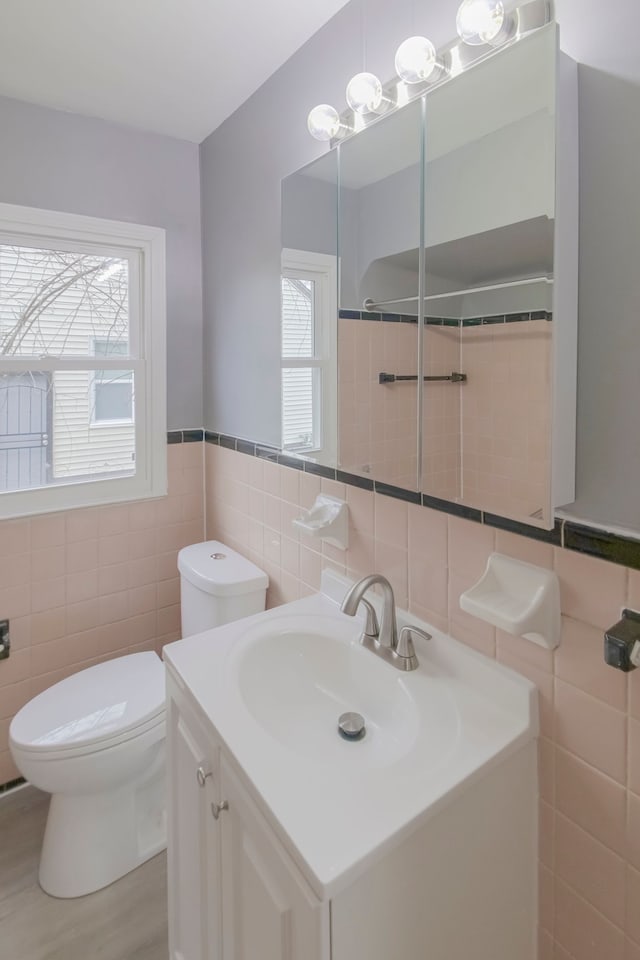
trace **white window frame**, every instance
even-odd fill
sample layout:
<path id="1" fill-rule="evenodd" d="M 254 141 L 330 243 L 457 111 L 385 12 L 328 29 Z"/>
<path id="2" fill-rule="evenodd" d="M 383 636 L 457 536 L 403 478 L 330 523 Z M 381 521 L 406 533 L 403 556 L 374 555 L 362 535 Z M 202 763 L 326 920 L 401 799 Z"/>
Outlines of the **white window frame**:
<path id="1" fill-rule="evenodd" d="M 303 450 L 290 450 L 291 454 L 309 455 L 327 462 L 337 463 L 337 261 L 335 256 L 307 251 L 284 248 L 281 254 L 281 276 L 314 281 L 315 287 L 314 312 L 315 352 L 312 358 L 281 357 L 281 369 L 298 367 L 318 370 L 320 379 L 320 410 L 314 409 L 314 417 L 319 416 L 319 425 L 314 424 L 314 432 L 320 439 L 319 444 Z"/>
<path id="2" fill-rule="evenodd" d="M 162 496 L 167 494 L 166 337 L 166 272 L 165 231 L 161 228 L 0 203 L 0 243 L 72 250 L 127 259 L 129 263 L 130 357 L 32 357 L 0 356 L 0 373 L 39 371 L 52 373 L 63 370 L 123 369 L 123 360 L 133 372 L 135 389 L 135 440 L 136 458 L 135 475 L 110 478 L 100 477 L 64 481 L 37 488 L 0 493 L 0 519 L 58 511 L 75 507 L 99 505 Z"/>

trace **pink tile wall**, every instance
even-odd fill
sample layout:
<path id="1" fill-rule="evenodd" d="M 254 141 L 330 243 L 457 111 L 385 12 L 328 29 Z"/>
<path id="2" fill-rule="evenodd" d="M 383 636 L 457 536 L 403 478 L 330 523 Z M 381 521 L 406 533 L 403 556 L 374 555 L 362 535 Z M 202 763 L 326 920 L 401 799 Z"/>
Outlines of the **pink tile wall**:
<path id="1" fill-rule="evenodd" d="M 390 577 L 399 604 L 455 637 L 529 677 L 539 687 L 541 707 L 539 887 L 540 960 L 640 960 L 640 670 L 625 677 L 605 665 L 602 658 L 602 629 L 616 620 L 623 605 L 640 606 L 640 574 L 615 565 L 348 486 L 324 480 L 211 445 L 205 445 L 208 536 L 218 537 L 254 560 L 270 574 L 269 605 L 276 605 L 317 590 L 324 565 L 354 577 L 377 570 Z M 461 612 L 458 596 L 480 576 L 489 553 L 494 550 L 556 570 L 561 581 L 563 630 L 561 646 L 553 653 L 499 631 Z M 320 488 L 347 499 L 350 509 L 350 548 L 345 553 L 311 539 L 298 537 L 290 522 L 302 506 L 309 507 Z"/>
<path id="2" fill-rule="evenodd" d="M 462 369 L 469 379 L 461 388 L 462 416 L 462 501 L 486 510 L 521 518 L 532 517 L 549 503 L 550 396 L 551 324 L 543 319 L 523 322 L 469 327 L 462 328 Z"/>
<path id="3" fill-rule="evenodd" d="M 338 319 L 339 436 L 339 456 L 341 468 L 348 472 L 369 474 L 382 481 L 415 489 L 417 472 L 416 467 L 417 399 L 416 382 L 409 382 L 381 385 L 378 379 L 380 372 L 416 374 L 417 340 L 417 325 L 410 324 Z"/>
<path id="4" fill-rule="evenodd" d="M 8 751 L 8 730 L 11 718 L 25 702 L 60 679 L 97 662 L 139 650 L 157 649 L 180 636 L 179 581 L 176 562 L 180 547 L 203 539 L 203 443 L 168 445 L 169 495 L 165 498 L 97 508 L 75 510 L 0 523 L 0 617 L 11 619 L 11 658 L 0 662 L 0 785 L 19 776 Z"/>
<path id="5" fill-rule="evenodd" d="M 422 490 L 432 496 L 456 501 L 461 497 L 461 390 L 467 387 L 445 382 L 425 382 L 423 393 L 423 441 Z M 424 329 L 424 356 L 423 373 L 429 376 L 449 375 L 454 371 L 461 372 L 460 341 L 461 329 L 428 325 Z"/>

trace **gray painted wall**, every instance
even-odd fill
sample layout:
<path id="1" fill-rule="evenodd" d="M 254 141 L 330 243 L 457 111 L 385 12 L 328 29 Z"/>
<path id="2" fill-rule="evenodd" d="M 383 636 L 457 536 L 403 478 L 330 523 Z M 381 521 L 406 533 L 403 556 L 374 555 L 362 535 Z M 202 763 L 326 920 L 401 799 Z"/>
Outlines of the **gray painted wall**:
<path id="1" fill-rule="evenodd" d="M 367 0 L 365 18 L 360 3 L 350 3 L 297 53 L 201 146 L 205 291 L 204 325 L 205 421 L 208 428 L 273 443 L 279 442 L 279 322 L 280 180 L 324 151 L 306 132 L 306 112 L 318 102 L 333 102 L 341 109 L 347 80 L 363 66 L 363 46 L 367 67 L 385 79 L 392 75 L 395 48 L 408 35 L 424 32 L 438 45 L 450 40 L 454 27 L 456 0 L 433 0 L 418 11 L 412 0 Z M 640 360 L 639 308 L 640 300 L 640 192 L 637 188 L 637 158 L 640 148 L 640 62 L 637 56 L 637 38 L 640 34 L 640 6 L 633 0 L 611 0 L 604 8 L 598 0 L 556 0 L 563 48 L 580 63 L 581 179 L 581 231 L 577 483 L 577 500 L 572 512 L 588 520 L 640 529 L 640 436 L 636 390 Z"/>
<path id="2" fill-rule="evenodd" d="M 199 153 L 197 144 L 138 131 L 97 120 L 43 108 L 0 97 L 0 128 L 3 137 L 0 152 L 0 201 L 163 227 L 166 231 L 167 254 L 168 378 L 168 428 L 196 427 L 202 424 L 202 372 L 201 367 L 202 303 Z"/>

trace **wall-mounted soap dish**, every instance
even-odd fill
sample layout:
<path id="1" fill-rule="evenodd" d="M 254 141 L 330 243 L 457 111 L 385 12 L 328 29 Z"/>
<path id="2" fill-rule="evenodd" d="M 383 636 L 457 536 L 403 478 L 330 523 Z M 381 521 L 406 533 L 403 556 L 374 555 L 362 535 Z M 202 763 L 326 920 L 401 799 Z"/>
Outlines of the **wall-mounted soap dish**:
<path id="1" fill-rule="evenodd" d="M 345 501 L 323 494 L 319 494 L 311 508 L 303 511 L 301 516 L 293 520 L 293 525 L 307 535 L 320 538 L 324 541 L 342 550 L 346 550 L 348 546 L 348 507 Z"/>
<path id="2" fill-rule="evenodd" d="M 561 619 L 559 582 L 556 574 L 552 571 L 499 554 L 495 553 L 489 557 L 485 573 L 479 582 L 460 596 L 460 606 L 462 610 L 487 622 L 510 634 L 521 636 L 549 649 L 557 647 L 560 641 Z"/>

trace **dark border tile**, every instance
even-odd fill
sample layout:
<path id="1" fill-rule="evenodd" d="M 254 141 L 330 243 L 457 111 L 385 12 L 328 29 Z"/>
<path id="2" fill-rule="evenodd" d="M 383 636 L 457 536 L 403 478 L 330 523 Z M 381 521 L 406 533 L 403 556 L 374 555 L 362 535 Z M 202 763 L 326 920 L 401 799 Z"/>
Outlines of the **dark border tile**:
<path id="1" fill-rule="evenodd" d="M 467 318 L 462 321 L 462 328 L 470 327 L 474 327 L 482 325 L 482 318 Z"/>
<path id="2" fill-rule="evenodd" d="M 524 322 L 528 322 L 531 318 L 531 314 L 528 312 L 522 312 L 520 313 L 512 313 L 505 315 L 505 323 Z"/>
<path id="3" fill-rule="evenodd" d="M 204 431 L 201 429 L 190 429 L 182 431 L 184 443 L 193 442 L 202 442 L 204 438 Z"/>
<path id="4" fill-rule="evenodd" d="M 415 504 L 420 504 L 420 493 L 417 491 L 413 491 L 378 481 L 374 480 L 374 491 L 377 493 Z"/>
<path id="5" fill-rule="evenodd" d="M 361 319 L 361 313 L 360 311 L 345 309 L 339 309 L 338 314 L 339 319 Z"/>
<path id="6" fill-rule="evenodd" d="M 453 318 L 443 318 L 442 323 L 443 327 L 455 328 L 459 328 L 461 325 L 461 321 L 457 319 Z"/>
<path id="7" fill-rule="evenodd" d="M 402 321 L 402 314 L 388 313 L 382 313 L 381 318 L 382 322 L 398 323 Z"/>
<path id="8" fill-rule="evenodd" d="M 564 546 L 569 549 L 593 556 L 635 569 L 640 570 L 640 541 L 624 537 L 617 534 L 566 521 L 564 525 Z"/>
<path id="9" fill-rule="evenodd" d="M 278 464 L 301 471 L 304 469 L 304 461 L 299 458 L 290 455 L 279 453 L 277 459 Z"/>
<path id="10" fill-rule="evenodd" d="M 182 442 L 183 434 L 189 435 L 187 442 L 197 439 L 216 444 L 315 475 L 329 479 L 335 479 L 350 485 L 412 503 L 416 503 L 435 510 L 524 536 L 528 538 L 560 546 L 562 542 L 562 532 L 564 528 L 564 547 L 622 565 L 640 570 L 640 538 L 634 539 L 569 521 L 556 521 L 553 530 L 547 530 L 489 513 L 482 514 L 479 509 L 451 502 L 374 480 L 368 477 L 339 470 L 312 461 L 283 454 L 276 448 L 247 441 L 209 431 L 192 430 L 188 431 L 170 431 L 167 436 L 167 443 Z M 17 780 L 9 786 L 15 786 L 23 781 Z"/>
<path id="11" fill-rule="evenodd" d="M 560 546 L 561 542 L 562 521 L 556 520 L 553 529 L 549 530 L 541 528 L 485 512 L 483 515 L 483 521 L 486 525 L 532 539 Z"/>
<path id="12" fill-rule="evenodd" d="M 504 324 L 505 320 L 505 315 L 496 315 L 494 316 L 482 317 L 482 324 L 485 325 Z"/>
<path id="13" fill-rule="evenodd" d="M 308 460 L 304 460 L 304 472 L 312 474 L 328 479 L 336 480 L 336 469 Z"/>
<path id="14" fill-rule="evenodd" d="M 236 443 L 236 451 L 251 456 L 255 456 L 255 443 L 237 438 Z"/>
<path id="15" fill-rule="evenodd" d="M 280 452 L 277 448 L 261 444 L 255 444 L 255 456 L 261 459 L 270 460 L 276 463 Z"/>
<path id="16" fill-rule="evenodd" d="M 481 523 L 482 521 L 482 515 L 481 511 L 475 508 L 434 497 L 429 495 L 423 494 L 421 500 L 423 506 L 466 519 Z"/>
<path id="17" fill-rule="evenodd" d="M 353 474 L 339 470 L 336 470 L 336 479 L 349 485 L 370 491 L 373 491 L 374 487 L 374 482 L 371 478 L 360 475 Z"/>
<path id="18" fill-rule="evenodd" d="M 177 444 L 182 443 L 183 437 L 182 431 L 178 430 L 174 431 L 169 431 L 167 434 L 167 444 Z"/>
<path id="19" fill-rule="evenodd" d="M 20 777 L 10 781 L 4 784 L 0 784 L 0 794 L 2 794 L 23 785 L 27 782 L 24 778 Z"/>
<path id="20" fill-rule="evenodd" d="M 379 312 L 369 311 L 361 311 L 361 319 L 374 322 L 381 322 L 383 314 Z"/>

